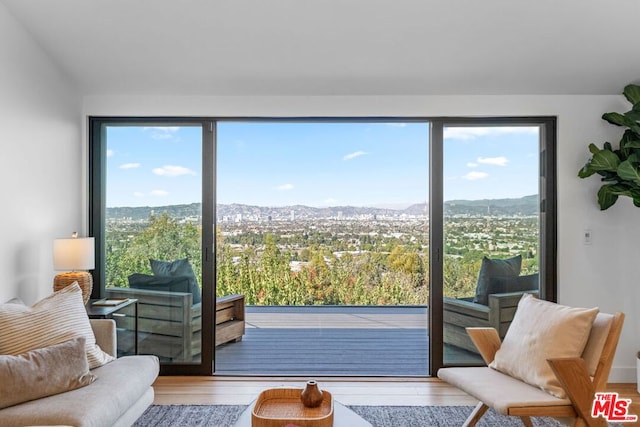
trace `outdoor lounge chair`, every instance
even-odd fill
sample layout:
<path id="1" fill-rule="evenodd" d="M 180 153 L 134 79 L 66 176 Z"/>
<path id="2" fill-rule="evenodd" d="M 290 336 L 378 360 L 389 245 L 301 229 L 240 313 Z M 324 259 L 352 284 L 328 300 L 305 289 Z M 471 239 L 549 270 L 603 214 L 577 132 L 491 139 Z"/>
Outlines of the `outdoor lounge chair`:
<path id="1" fill-rule="evenodd" d="M 550 310 L 531 315 L 536 312 L 522 307 L 524 303 L 531 304 L 535 298 L 526 295 L 522 300 L 511 329 L 501 344 L 496 330 L 492 328 L 469 328 L 468 332 L 483 358 L 492 367 L 465 367 L 443 368 L 438 371 L 438 377 L 466 392 L 480 401 L 465 422 L 464 426 L 474 426 L 490 407 L 500 414 L 520 417 L 525 426 L 532 426 L 531 416 L 544 416 L 575 419 L 573 426 L 607 426 L 606 421 L 602 417 L 592 418 L 591 412 L 596 393 L 605 390 L 624 319 L 624 313 L 611 314 L 597 313 L 591 323 L 584 318 L 586 311 L 582 312 L 582 324 L 578 326 L 572 321 L 555 321 L 549 313 L 564 311 L 580 310 L 545 302 L 534 303 Z M 586 331 L 586 346 L 579 334 Z M 555 329 L 547 327 L 555 322 Z M 515 353 L 520 356 L 509 360 Z"/>
<path id="2" fill-rule="evenodd" d="M 202 310 L 201 293 L 191 266 L 185 258 L 171 262 L 151 260 L 151 264 L 154 275 L 136 273 L 129 276 L 129 288 L 107 288 L 107 297 L 134 298 L 138 300 L 139 353 L 157 355 L 162 362 L 193 362 L 200 356 L 201 350 L 202 322 Z M 227 295 L 216 300 L 216 316 L 215 345 L 240 341 L 245 332 L 245 304 L 243 295 Z M 133 330 L 133 319 L 120 319 L 122 329 L 129 331 Z M 128 340 L 122 333 L 124 341 Z"/>
<path id="3" fill-rule="evenodd" d="M 496 329 L 500 338 L 504 338 L 515 313 L 519 300 L 524 292 L 538 296 L 539 280 L 539 274 L 520 275 L 521 257 L 517 256 L 506 260 L 485 258 L 483 260 L 477 283 L 475 296 L 466 298 L 443 298 L 444 343 L 458 347 L 474 353 L 478 352 L 465 330 L 468 327 L 491 327 Z"/>

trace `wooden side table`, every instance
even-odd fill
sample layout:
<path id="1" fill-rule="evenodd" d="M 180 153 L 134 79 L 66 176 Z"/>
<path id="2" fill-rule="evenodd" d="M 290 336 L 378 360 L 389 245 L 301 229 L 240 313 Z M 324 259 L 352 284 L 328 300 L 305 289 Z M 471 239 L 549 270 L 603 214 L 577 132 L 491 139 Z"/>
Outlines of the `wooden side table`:
<path id="1" fill-rule="evenodd" d="M 139 327 L 138 323 L 139 319 L 138 310 L 138 300 L 131 298 L 117 305 L 94 305 L 100 299 L 90 299 L 85 306 L 89 319 L 112 319 L 116 321 L 117 327 L 122 328 L 126 324 L 130 324 L 130 320 L 133 319 L 134 345 L 134 354 L 138 355 L 138 335 Z M 123 329 L 132 329 L 126 327 Z M 131 313 L 131 309 L 133 309 L 133 313 Z"/>

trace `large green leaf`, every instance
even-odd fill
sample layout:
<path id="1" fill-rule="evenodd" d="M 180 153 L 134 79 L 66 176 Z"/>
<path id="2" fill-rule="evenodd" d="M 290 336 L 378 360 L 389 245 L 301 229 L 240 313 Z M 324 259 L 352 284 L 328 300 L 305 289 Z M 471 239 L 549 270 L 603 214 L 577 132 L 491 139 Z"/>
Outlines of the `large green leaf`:
<path id="1" fill-rule="evenodd" d="M 590 165 L 591 161 L 588 161 L 581 169 L 578 173 L 578 177 L 582 178 L 586 178 L 596 173 L 596 169 L 595 171 Z"/>
<path id="2" fill-rule="evenodd" d="M 640 122 L 640 112 L 632 110 L 625 113 L 624 114 L 625 117 L 630 120 L 636 123 L 637 126 L 638 122 L 639 120 Z"/>
<path id="3" fill-rule="evenodd" d="M 603 185 L 598 192 L 598 202 L 601 208 L 601 210 L 605 210 L 616 202 L 619 196 L 627 196 L 632 197 L 633 190 L 629 189 L 626 185 L 622 184 L 609 184 L 607 185 Z"/>
<path id="4" fill-rule="evenodd" d="M 636 166 L 629 160 L 625 160 L 619 164 L 617 169 L 617 173 L 620 178 L 625 181 L 631 181 L 639 185 L 640 185 L 640 169 Z"/>
<path id="5" fill-rule="evenodd" d="M 613 112 L 603 114 L 602 118 L 608 122 L 615 125 L 627 127 L 635 133 L 640 135 L 640 124 L 636 120 L 636 114 L 640 114 L 636 112 L 631 111 L 624 114 Z"/>
<path id="6" fill-rule="evenodd" d="M 634 189 L 630 191 L 630 196 L 633 200 L 633 202 L 636 207 L 640 207 L 640 189 Z"/>
<path id="7" fill-rule="evenodd" d="M 590 165 L 595 171 L 611 171 L 615 172 L 620 162 L 619 158 L 616 154 L 611 151 L 605 150 L 601 150 L 594 154 L 592 159 Z"/>
<path id="8" fill-rule="evenodd" d="M 613 185 L 603 185 L 598 192 L 597 196 L 599 205 L 601 210 L 605 210 L 612 206 L 618 200 L 618 196 L 612 189 Z"/>
<path id="9" fill-rule="evenodd" d="M 637 167 L 640 162 L 640 156 L 639 154 L 634 152 L 635 153 L 630 154 L 627 159 L 630 162 L 635 166 Z"/>
<path id="10" fill-rule="evenodd" d="M 611 112 L 603 114 L 602 118 L 608 122 L 615 125 L 629 127 L 634 124 L 622 114 L 615 112 Z"/>
<path id="11" fill-rule="evenodd" d="M 620 142 L 620 148 L 640 148 L 640 136 L 629 130 L 626 130 Z"/>
<path id="12" fill-rule="evenodd" d="M 626 99 L 635 106 L 636 104 L 640 103 L 640 85 L 630 84 L 624 88 L 623 93 Z"/>

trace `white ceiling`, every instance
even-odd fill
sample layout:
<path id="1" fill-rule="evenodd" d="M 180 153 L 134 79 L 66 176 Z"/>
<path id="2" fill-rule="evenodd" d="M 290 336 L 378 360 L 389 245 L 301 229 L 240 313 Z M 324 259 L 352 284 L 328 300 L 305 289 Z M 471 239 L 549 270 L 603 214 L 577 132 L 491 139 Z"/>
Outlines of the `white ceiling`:
<path id="1" fill-rule="evenodd" d="M 640 83 L 639 24 L 640 0 L 203 0 L 0 0 L 65 71 L 73 77 L 84 94 L 256 95 L 382 95 L 481 94 L 619 94 L 626 83 Z"/>

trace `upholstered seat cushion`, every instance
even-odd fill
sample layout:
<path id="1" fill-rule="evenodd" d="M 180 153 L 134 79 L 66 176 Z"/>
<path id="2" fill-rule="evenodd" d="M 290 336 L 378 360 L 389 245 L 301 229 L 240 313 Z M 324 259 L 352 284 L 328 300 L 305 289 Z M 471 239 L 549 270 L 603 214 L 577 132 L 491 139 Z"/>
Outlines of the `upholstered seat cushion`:
<path id="1" fill-rule="evenodd" d="M 488 367 L 465 367 L 461 368 L 443 368 L 438 371 L 439 378 L 471 395 L 503 415 L 507 415 L 509 408 L 527 406 L 559 406 L 570 405 L 570 401 L 566 399 L 560 399 L 540 389 Z"/>
<path id="2" fill-rule="evenodd" d="M 130 408 L 131 404 L 150 392 L 150 404 L 153 399 L 153 392 L 149 389 L 159 372 L 159 363 L 156 356 L 126 356 L 91 371 L 97 380 L 85 387 L 3 409 L 0 418 L 0 427 L 30 425 L 64 425 L 80 427 L 91 426 L 111 426 L 117 423 L 118 419 Z"/>

